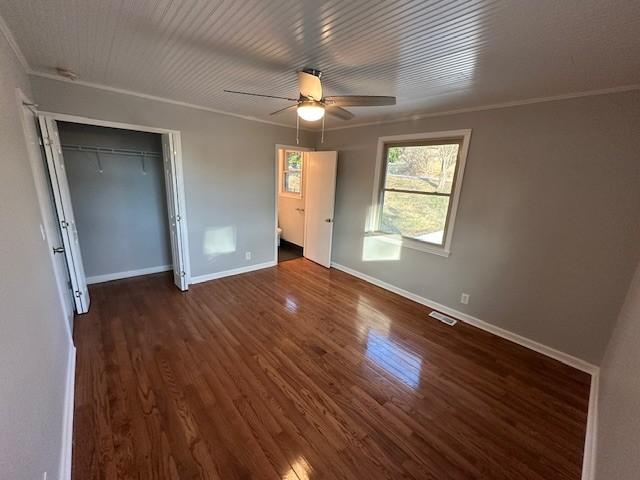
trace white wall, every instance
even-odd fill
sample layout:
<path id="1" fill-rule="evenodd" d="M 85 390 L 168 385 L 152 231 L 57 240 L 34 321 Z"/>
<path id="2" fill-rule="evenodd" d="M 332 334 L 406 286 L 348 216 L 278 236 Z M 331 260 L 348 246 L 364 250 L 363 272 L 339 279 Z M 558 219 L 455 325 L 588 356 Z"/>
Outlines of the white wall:
<path id="1" fill-rule="evenodd" d="M 247 120 L 236 117 L 135 96 L 37 77 L 31 77 L 35 97 L 42 110 L 72 114 L 112 121 L 181 130 L 186 197 L 186 210 L 189 232 L 192 276 L 204 275 L 274 260 L 275 224 L 275 144 L 295 145 L 295 129 Z M 314 136 L 301 131 L 301 146 L 310 145 Z M 245 260 L 246 251 L 252 251 L 252 260 Z"/>
<path id="2" fill-rule="evenodd" d="M 40 480 L 46 470 L 51 478 L 58 478 L 62 444 L 63 405 L 66 382 L 67 364 L 72 347 L 68 334 L 56 286 L 47 244 L 42 238 L 40 230 L 41 218 L 24 135 L 15 92 L 16 86 L 30 94 L 28 78 L 2 35 L 0 35 L 0 221 L 1 230 L 0 239 L 0 478 L 15 480 Z"/>
<path id="3" fill-rule="evenodd" d="M 305 198 L 304 196 L 306 184 L 306 169 L 303 161 L 302 197 L 298 198 L 292 197 L 285 194 L 279 194 L 278 213 L 278 223 L 282 231 L 282 239 L 299 246 L 304 246 Z M 283 154 L 283 150 L 279 150 L 279 169 L 278 182 L 282 183 Z M 277 189 L 281 190 L 281 184 Z"/>
<path id="4" fill-rule="evenodd" d="M 144 171 L 141 156 L 100 154 L 102 174 L 99 170 L 96 153 L 63 149 L 64 160 L 70 189 L 85 273 L 89 280 L 93 277 L 165 266 L 172 264 L 161 139 L 159 134 L 58 122 L 61 144 L 96 146 L 151 152 L 158 154 L 144 158 Z"/>
<path id="5" fill-rule="evenodd" d="M 339 151 L 333 250 L 333 261 L 598 365 L 640 254 L 640 97 L 640 91 L 580 98 L 325 132 L 323 149 Z M 379 136 L 473 128 L 450 257 L 446 258 L 402 247 L 379 257 L 365 236 L 365 224 L 371 204 L 377 141 Z M 462 291 L 472 295 L 469 305 L 459 304 Z"/>
<path id="6" fill-rule="evenodd" d="M 597 435 L 596 480 L 637 480 L 640 476 L 640 264 L 639 264 L 622 309 L 615 329 L 606 351 L 600 373 L 600 384 Z"/>

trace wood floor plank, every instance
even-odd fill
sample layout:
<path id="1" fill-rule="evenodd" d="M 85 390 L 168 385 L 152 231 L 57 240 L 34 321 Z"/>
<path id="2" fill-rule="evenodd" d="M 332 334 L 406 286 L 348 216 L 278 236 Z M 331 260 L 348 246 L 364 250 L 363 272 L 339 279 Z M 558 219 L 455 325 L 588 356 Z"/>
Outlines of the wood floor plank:
<path id="1" fill-rule="evenodd" d="M 276 267 L 195 285 L 187 293 L 176 290 L 168 273 L 91 285 L 92 311 L 76 319 L 74 337 L 78 349 L 74 428 L 73 479 L 335 479 L 561 479 L 580 479 L 590 381 L 589 375 L 461 322 L 451 328 L 427 316 L 430 309 L 336 270 L 323 268 L 302 258 L 285 262 Z"/>

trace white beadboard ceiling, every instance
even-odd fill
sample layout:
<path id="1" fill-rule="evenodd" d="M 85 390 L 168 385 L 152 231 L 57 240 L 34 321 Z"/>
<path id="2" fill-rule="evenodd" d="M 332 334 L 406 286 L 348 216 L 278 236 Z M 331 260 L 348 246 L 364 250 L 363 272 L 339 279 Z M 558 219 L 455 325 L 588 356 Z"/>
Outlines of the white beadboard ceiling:
<path id="1" fill-rule="evenodd" d="M 348 123 L 360 123 L 571 93 L 640 84 L 640 0 L 503 0 L 435 1 L 343 0 L 325 1 L 263 0 L 0 0 L 0 12 L 34 73 L 55 73 L 56 66 L 70 68 L 80 76 L 80 80 L 239 114 L 295 125 L 294 113 L 270 117 L 269 112 L 287 105 L 286 101 L 239 96 L 223 93 L 224 88 L 285 96 L 297 96 L 296 71 L 306 66 L 322 69 L 325 94 L 397 95 L 399 103 L 393 107 L 351 108 L 357 117 Z M 347 124 L 329 117 L 327 127 Z"/>

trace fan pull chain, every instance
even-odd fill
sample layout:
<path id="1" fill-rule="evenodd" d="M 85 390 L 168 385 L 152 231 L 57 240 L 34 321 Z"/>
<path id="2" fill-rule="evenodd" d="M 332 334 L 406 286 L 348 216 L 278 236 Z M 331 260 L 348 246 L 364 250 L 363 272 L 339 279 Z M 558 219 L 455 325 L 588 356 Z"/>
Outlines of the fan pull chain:
<path id="1" fill-rule="evenodd" d="M 300 116 L 296 115 L 296 143 L 298 146 L 299 142 L 299 117 Z"/>
<path id="2" fill-rule="evenodd" d="M 321 143 L 324 143 L 324 139 L 325 121 L 325 116 L 323 116 L 322 119 L 322 126 L 321 139 Z"/>

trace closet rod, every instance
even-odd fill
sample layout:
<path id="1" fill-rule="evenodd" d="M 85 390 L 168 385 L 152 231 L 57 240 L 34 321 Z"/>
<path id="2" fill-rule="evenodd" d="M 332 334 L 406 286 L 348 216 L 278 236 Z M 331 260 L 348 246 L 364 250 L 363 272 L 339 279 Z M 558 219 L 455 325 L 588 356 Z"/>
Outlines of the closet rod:
<path id="1" fill-rule="evenodd" d="M 163 155 L 159 152 L 143 151 L 124 149 L 115 149 L 107 147 L 102 147 L 82 145 L 63 144 L 61 148 L 74 151 L 83 151 L 95 153 L 100 153 L 120 155 L 128 155 L 150 157 L 160 157 Z"/>

